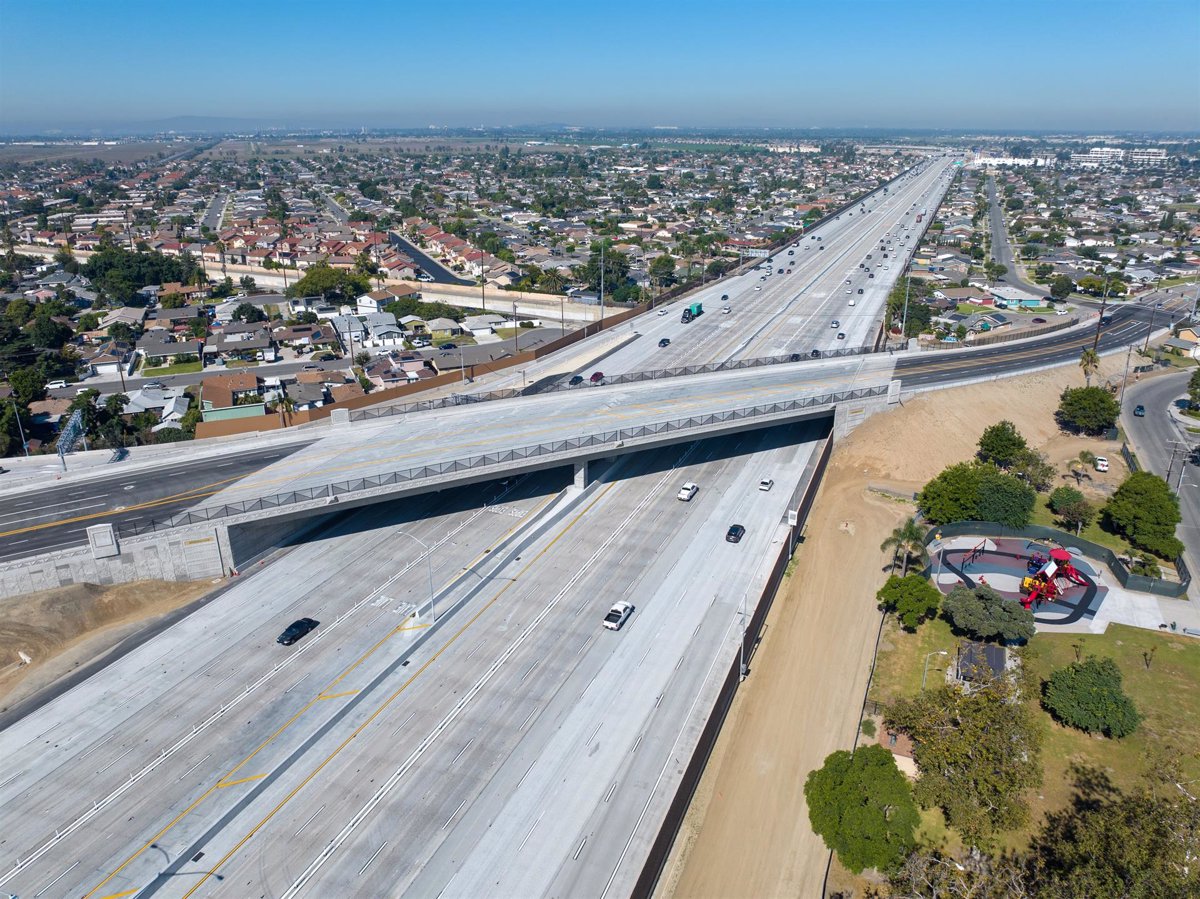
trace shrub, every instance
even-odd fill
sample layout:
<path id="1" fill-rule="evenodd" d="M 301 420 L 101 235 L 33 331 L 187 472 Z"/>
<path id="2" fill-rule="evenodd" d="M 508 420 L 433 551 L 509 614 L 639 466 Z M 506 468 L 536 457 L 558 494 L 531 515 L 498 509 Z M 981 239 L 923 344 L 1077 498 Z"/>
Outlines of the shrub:
<path id="1" fill-rule="evenodd" d="M 1120 486 L 1104 507 L 1105 522 L 1116 532 L 1126 537 L 1135 547 L 1149 551 L 1162 558 L 1173 558 L 1182 552 L 1182 544 L 1173 534 L 1181 519 L 1178 499 L 1163 479 L 1148 472 L 1142 471 L 1131 474 Z"/>
<path id="2" fill-rule="evenodd" d="M 981 640 L 1028 641 L 1035 633 L 1033 613 L 1016 602 L 1007 600 L 986 584 L 971 588 L 960 585 L 953 588 L 942 603 L 943 615 L 959 630 Z"/>
<path id="3" fill-rule="evenodd" d="M 1057 413 L 1057 418 L 1061 426 L 1068 430 L 1088 434 L 1100 434 L 1113 426 L 1117 420 L 1120 410 L 1116 400 L 1108 391 L 1100 387 L 1067 388 L 1062 392 Z"/>

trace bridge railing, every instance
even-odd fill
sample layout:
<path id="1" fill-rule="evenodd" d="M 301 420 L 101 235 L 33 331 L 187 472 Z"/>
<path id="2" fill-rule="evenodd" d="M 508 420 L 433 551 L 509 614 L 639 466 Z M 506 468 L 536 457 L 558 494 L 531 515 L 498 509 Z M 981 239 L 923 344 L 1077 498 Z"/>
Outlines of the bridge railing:
<path id="1" fill-rule="evenodd" d="M 384 487 L 418 482 L 456 473 L 603 446 L 619 447 L 626 441 L 678 431 L 699 430 L 715 424 L 766 417 L 786 412 L 821 407 L 841 402 L 887 395 L 888 385 L 841 391 L 675 419 L 629 428 L 616 429 L 427 464 L 365 477 L 324 484 L 216 506 L 207 506 L 137 522 L 121 522 L 115 526 L 121 537 L 216 521 L 249 513 L 278 509 L 324 499 L 331 507 L 343 498 Z M 562 464 L 572 461 L 569 454 Z"/>
<path id="2" fill-rule="evenodd" d="M 540 380 L 521 388 L 509 388 L 474 394 L 456 394 L 429 400 L 351 411 L 351 421 L 363 421 L 410 413 L 479 403 L 522 396 L 531 396 L 573 390 L 593 389 L 589 383 L 569 384 L 570 374 Z M 686 366 L 670 367 L 606 376 L 603 383 L 610 385 L 633 383 L 700 374 L 749 369 L 810 360 L 864 355 L 879 352 L 870 347 L 852 347 L 841 349 L 802 353 L 795 353 Z"/>

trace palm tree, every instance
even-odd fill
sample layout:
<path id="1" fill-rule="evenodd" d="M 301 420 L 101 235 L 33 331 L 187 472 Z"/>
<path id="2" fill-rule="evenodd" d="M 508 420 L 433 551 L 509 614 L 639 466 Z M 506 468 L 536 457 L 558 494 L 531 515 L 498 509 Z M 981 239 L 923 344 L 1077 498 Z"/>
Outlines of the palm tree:
<path id="1" fill-rule="evenodd" d="M 1099 360 L 1098 353 L 1093 348 L 1086 348 L 1082 351 L 1079 364 L 1085 376 L 1085 384 L 1090 387 L 1090 379 L 1097 372 L 1099 365 Z"/>
<path id="2" fill-rule="evenodd" d="M 545 269 L 538 278 L 538 287 L 549 293 L 556 294 L 561 293 L 566 282 L 562 274 L 556 269 Z"/>
<path id="3" fill-rule="evenodd" d="M 910 517 L 893 531 L 891 535 L 882 543 L 880 549 L 884 552 L 891 550 L 892 554 L 891 569 L 893 573 L 897 557 L 902 555 L 902 576 L 906 576 L 909 562 L 913 559 L 923 564 L 929 560 L 925 544 L 925 533 L 914 518 Z"/>
<path id="4" fill-rule="evenodd" d="M 278 402 L 278 406 L 280 417 L 280 423 L 281 427 L 286 427 L 285 414 L 289 419 L 295 408 L 295 401 L 284 393 Z"/>

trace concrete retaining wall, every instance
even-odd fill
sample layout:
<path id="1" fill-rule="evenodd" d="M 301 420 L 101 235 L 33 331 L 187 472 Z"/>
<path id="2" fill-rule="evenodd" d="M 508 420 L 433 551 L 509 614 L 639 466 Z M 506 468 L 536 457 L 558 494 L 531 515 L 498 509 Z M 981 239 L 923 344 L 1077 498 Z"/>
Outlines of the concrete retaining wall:
<path id="1" fill-rule="evenodd" d="M 117 553 L 99 556 L 92 546 L 82 547 L 0 564 L 0 599 L 78 583 L 115 584 L 148 579 L 180 581 L 226 576 L 229 563 L 223 528 L 216 527 L 165 533 L 115 541 Z"/>

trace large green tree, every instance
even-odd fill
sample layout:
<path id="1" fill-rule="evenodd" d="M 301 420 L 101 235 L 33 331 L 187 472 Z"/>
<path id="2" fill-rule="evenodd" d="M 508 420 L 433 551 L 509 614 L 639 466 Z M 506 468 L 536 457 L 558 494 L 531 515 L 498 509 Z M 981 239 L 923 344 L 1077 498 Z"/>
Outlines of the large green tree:
<path id="1" fill-rule="evenodd" d="M 1115 398 L 1104 388 L 1087 386 L 1080 388 L 1068 388 L 1063 390 L 1057 412 L 1058 421 L 1066 429 L 1087 434 L 1099 434 L 1114 426 L 1121 411 Z"/>
<path id="2" fill-rule="evenodd" d="M 936 615 L 941 599 L 941 593 L 924 576 L 912 574 L 901 577 L 892 574 L 885 584 L 877 593 L 877 598 L 882 608 L 895 614 L 903 627 L 911 631 L 916 629 L 923 621 Z"/>
<path id="3" fill-rule="evenodd" d="M 1043 685 L 1042 703 L 1060 722 L 1090 732 L 1098 732 L 1110 737 L 1124 737 L 1136 730 L 1141 718 L 1132 701 L 1123 691 L 1121 671 L 1111 658 L 1090 657 L 1085 660 L 1073 663 L 1052 673 Z"/>
<path id="4" fill-rule="evenodd" d="M 805 784 L 805 795 L 812 828 L 838 856 L 843 865 L 857 873 L 868 867 L 886 871 L 896 868 L 915 845 L 914 833 L 920 821 L 908 781 L 898 769 L 890 752 L 878 745 L 868 745 L 853 753 L 843 750 L 829 755 L 821 768 L 810 772 Z"/>
<path id="5" fill-rule="evenodd" d="M 337 297 L 344 299 L 351 299 L 369 291 L 370 287 L 369 280 L 366 276 L 352 271 L 334 268 L 322 262 L 309 268 L 303 277 L 287 288 L 288 297 L 320 296 L 327 299 Z"/>
<path id="6" fill-rule="evenodd" d="M 976 520 L 993 521 L 1011 527 L 1020 527 L 1028 525 L 1036 499 L 1034 490 L 1017 478 L 1001 471 L 992 463 L 966 462 L 949 466 L 925 486 L 918 497 L 918 505 L 923 515 L 930 521 L 937 524 L 961 520 Z"/>
<path id="7" fill-rule="evenodd" d="M 1069 297 L 1074 290 L 1074 283 L 1067 275 L 1058 275 L 1051 281 L 1050 288 L 1050 294 L 1056 300 L 1061 301 Z"/>
<path id="8" fill-rule="evenodd" d="M 959 830 L 965 839 L 978 845 L 997 832 L 1023 826 L 1029 815 L 1024 793 L 1041 784 L 1042 774 L 1040 759 L 1041 731 L 1019 693 L 1019 688 L 1007 677 L 979 683 L 969 692 L 950 684 L 895 702 L 884 717 L 888 727 L 909 735 L 914 742 L 914 757 L 921 774 L 913 793 L 924 807 L 940 806 L 949 824 Z"/>
<path id="9" fill-rule="evenodd" d="M 944 616 L 958 629 L 980 640 L 1020 641 L 1031 639 L 1035 632 L 1033 613 L 1016 601 L 1007 599 L 986 584 L 979 584 L 972 588 L 960 584 L 952 589 L 942 603 Z"/>
<path id="10" fill-rule="evenodd" d="M 1003 469 L 1009 468 L 1021 452 L 1027 449 L 1027 442 L 1011 420 L 1002 420 L 986 428 L 978 441 L 977 457 L 984 462 L 990 462 Z"/>
<path id="11" fill-rule="evenodd" d="M 1181 518 L 1178 498 L 1163 479 L 1144 470 L 1131 474 L 1110 498 L 1103 509 L 1106 524 L 1129 540 L 1134 546 L 1148 551 L 1162 558 L 1173 558 L 1182 552 L 1182 544 L 1174 533 Z"/>

